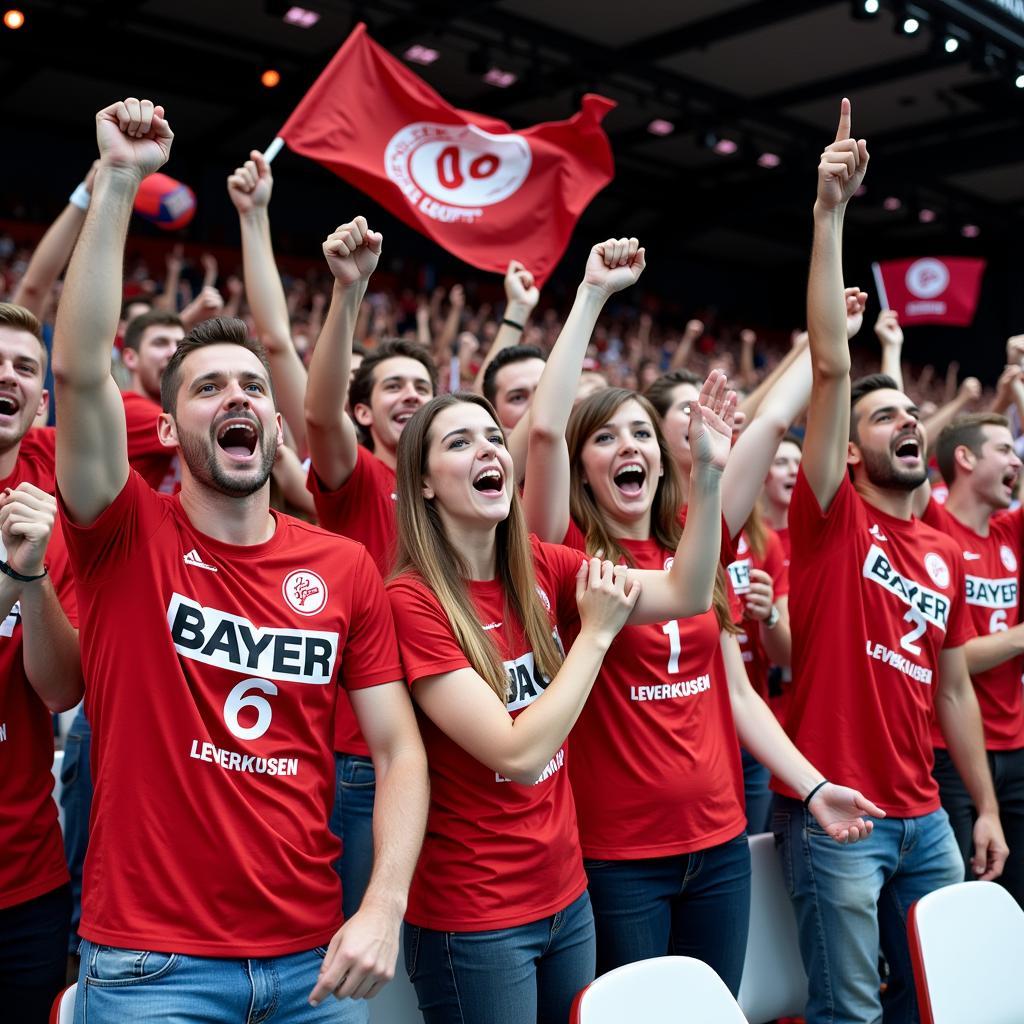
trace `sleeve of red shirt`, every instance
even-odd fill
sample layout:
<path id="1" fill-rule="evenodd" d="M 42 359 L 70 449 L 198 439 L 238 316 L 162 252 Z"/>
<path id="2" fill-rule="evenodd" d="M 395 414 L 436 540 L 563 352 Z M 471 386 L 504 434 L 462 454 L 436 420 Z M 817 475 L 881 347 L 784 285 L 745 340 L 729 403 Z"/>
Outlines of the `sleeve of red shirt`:
<path id="1" fill-rule="evenodd" d="M 340 487 L 332 491 L 325 488 L 311 463 L 305 484 L 313 499 L 318 521 L 323 528 L 343 535 L 348 533 L 348 525 L 352 517 L 360 514 L 363 496 L 373 487 L 372 470 L 370 462 L 371 454 L 359 445 L 355 467 L 351 474 Z"/>
<path id="2" fill-rule="evenodd" d="M 773 592 L 775 599 L 789 594 L 789 571 L 786 563 L 784 550 L 781 541 L 776 533 L 772 530 L 768 530 L 764 561 L 765 570 L 773 580 Z"/>
<path id="3" fill-rule="evenodd" d="M 46 566 L 59 602 L 70 624 L 77 629 L 79 625 L 77 598 L 67 545 L 62 531 L 59 517 L 53 529 L 46 553 Z"/>
<path id="4" fill-rule="evenodd" d="M 149 400 L 137 401 L 128 396 L 122 396 L 125 413 L 128 452 L 130 461 L 149 455 L 168 456 L 168 449 L 160 443 L 158 429 L 159 406 Z"/>
<path id="5" fill-rule="evenodd" d="M 422 582 L 407 575 L 388 582 L 386 589 L 399 639 L 398 645 L 405 676 L 410 685 L 421 678 L 470 667 L 470 662 L 456 640 L 447 616 L 435 596 Z"/>
<path id="6" fill-rule="evenodd" d="M 531 537 L 533 543 L 535 570 L 539 583 L 549 595 L 553 595 L 555 620 L 562 629 L 574 632 L 579 627 L 579 613 L 576 598 L 576 576 L 584 554 L 573 545 L 548 544 Z"/>
<path id="7" fill-rule="evenodd" d="M 352 585 L 352 612 L 339 672 L 339 682 L 347 689 L 360 689 L 403 679 L 394 623 L 383 582 L 367 552 L 362 546 L 353 545 L 356 556 L 355 574 Z"/>
<path id="8" fill-rule="evenodd" d="M 137 547 L 145 543 L 168 514 L 166 502 L 132 469 L 122 491 L 94 522 L 84 527 L 71 520 L 59 492 L 57 498 L 62 528 L 75 578 L 81 584 L 93 584 L 111 576 L 123 564 L 132 558 Z"/>
<path id="9" fill-rule="evenodd" d="M 928 525 L 943 532 L 948 532 L 946 528 L 946 520 L 950 515 L 948 511 L 932 497 L 929 501 L 920 519 Z"/>
<path id="10" fill-rule="evenodd" d="M 789 514 L 789 527 L 793 554 L 798 552 L 805 557 L 832 545 L 844 543 L 849 534 L 859 523 L 860 504 L 852 484 L 845 472 L 827 512 L 823 512 L 801 467 L 794 489 Z"/>
<path id="11" fill-rule="evenodd" d="M 966 601 L 966 589 L 964 565 L 962 558 L 958 557 L 959 552 L 955 550 L 952 560 L 952 597 L 950 613 L 942 649 L 951 649 L 961 646 L 977 635 Z"/>

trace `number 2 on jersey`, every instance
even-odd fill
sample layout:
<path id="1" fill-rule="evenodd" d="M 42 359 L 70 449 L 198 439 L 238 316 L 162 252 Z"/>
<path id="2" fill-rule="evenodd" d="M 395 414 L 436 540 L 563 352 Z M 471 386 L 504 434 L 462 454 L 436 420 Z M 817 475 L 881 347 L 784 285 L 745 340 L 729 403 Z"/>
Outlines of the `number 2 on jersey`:
<path id="1" fill-rule="evenodd" d="M 900 639 L 900 644 L 903 649 L 915 655 L 920 655 L 922 652 L 921 647 L 913 642 L 923 635 L 927 628 L 927 623 L 923 616 L 915 609 L 909 609 L 904 617 L 904 621 L 914 623 L 914 628 Z"/>

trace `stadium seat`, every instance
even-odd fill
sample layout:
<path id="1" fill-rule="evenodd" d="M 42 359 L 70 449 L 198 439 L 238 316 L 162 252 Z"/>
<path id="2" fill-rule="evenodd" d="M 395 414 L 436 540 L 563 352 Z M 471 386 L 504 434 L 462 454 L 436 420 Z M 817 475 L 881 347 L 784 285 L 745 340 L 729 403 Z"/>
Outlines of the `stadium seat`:
<path id="1" fill-rule="evenodd" d="M 737 1000 L 749 1022 L 756 1024 L 801 1014 L 807 1002 L 807 979 L 799 948 L 795 916 L 785 885 L 772 833 L 763 833 L 749 837 L 752 877 L 750 925 L 742 980 Z"/>
<path id="2" fill-rule="evenodd" d="M 75 1012 L 77 983 L 73 983 L 61 992 L 55 999 L 50 1013 L 49 1024 L 72 1024 Z"/>
<path id="3" fill-rule="evenodd" d="M 62 833 L 65 825 L 63 809 L 61 805 L 62 783 L 61 777 L 64 757 L 64 750 L 59 750 L 54 752 L 54 759 L 52 767 L 52 773 L 54 778 L 53 799 L 57 806 L 59 822 Z"/>
<path id="4" fill-rule="evenodd" d="M 744 1016 L 725 984 L 711 967 L 701 961 L 687 957 L 666 956 L 632 963 L 611 971 L 581 990 L 574 1001 L 569 1024 L 622 1024 L 628 1020 L 647 1024 L 747 1024 Z"/>
<path id="5" fill-rule="evenodd" d="M 908 921 L 908 933 L 922 1024 L 1019 1024 L 1024 1018 L 1024 977 L 1021 970 L 1021 954 L 1024 949 L 1024 912 L 1004 888 L 994 883 L 973 881 L 954 884 L 932 892 L 911 906 Z"/>

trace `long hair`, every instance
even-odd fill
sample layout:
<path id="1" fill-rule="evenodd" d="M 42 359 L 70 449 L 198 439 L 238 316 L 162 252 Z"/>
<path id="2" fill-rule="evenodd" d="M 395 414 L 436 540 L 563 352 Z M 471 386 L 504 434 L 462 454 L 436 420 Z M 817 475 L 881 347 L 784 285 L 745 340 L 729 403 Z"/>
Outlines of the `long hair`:
<path id="1" fill-rule="evenodd" d="M 633 565 L 631 554 L 612 534 L 610 526 L 583 477 L 581 470 L 583 448 L 590 436 L 611 419 L 618 408 L 628 400 L 635 400 L 650 419 L 659 448 L 662 472 L 656 486 L 651 509 L 650 535 L 662 548 L 674 552 L 682 535 L 680 512 L 684 503 L 679 471 L 665 441 L 656 409 L 647 398 L 627 389 L 608 387 L 592 394 L 579 403 L 571 414 L 567 431 L 568 449 L 571 469 L 570 484 L 570 514 L 585 534 L 586 551 L 590 556 L 602 549 L 607 560 Z M 712 604 L 721 629 L 735 633 L 727 595 L 724 573 L 719 565 L 716 575 Z"/>
<path id="2" fill-rule="evenodd" d="M 767 528 L 759 507 L 756 502 L 743 528 L 745 534 L 751 550 L 759 558 L 764 558 L 768 540 Z"/>
<path id="3" fill-rule="evenodd" d="M 404 426 L 396 454 L 398 543 L 393 578 L 405 573 L 416 573 L 433 592 L 446 613 L 457 641 L 476 672 L 485 680 L 505 704 L 508 692 L 508 676 L 496 643 L 480 624 L 467 585 L 468 567 L 446 533 L 435 499 L 427 499 L 423 493 L 423 478 L 427 472 L 431 427 L 439 412 L 461 402 L 482 407 L 501 430 L 492 406 L 481 396 L 464 392 L 437 396 L 419 409 Z M 506 622 L 510 615 L 521 623 L 537 668 L 545 676 L 552 678 L 561 666 L 562 656 L 552 634 L 551 623 L 539 597 L 530 542 L 518 496 L 513 487 L 509 516 L 496 527 L 496 574 L 504 592 Z"/>

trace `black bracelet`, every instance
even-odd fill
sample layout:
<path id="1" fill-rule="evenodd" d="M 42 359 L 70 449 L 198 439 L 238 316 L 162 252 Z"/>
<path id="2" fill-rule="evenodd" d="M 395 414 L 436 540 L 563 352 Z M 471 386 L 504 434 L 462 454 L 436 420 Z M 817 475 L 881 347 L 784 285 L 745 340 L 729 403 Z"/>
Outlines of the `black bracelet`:
<path id="1" fill-rule="evenodd" d="M 43 572 L 37 575 L 24 575 L 11 568 L 5 561 L 0 560 L 0 571 L 9 577 L 19 582 L 27 583 L 36 581 L 45 577 L 48 573 L 48 569 L 44 566 Z"/>
<path id="2" fill-rule="evenodd" d="M 502 325 L 507 325 L 511 327 L 516 328 L 520 331 L 524 331 L 524 325 L 507 318 L 505 318 L 501 321 Z"/>
<path id="3" fill-rule="evenodd" d="M 814 796 L 820 789 L 829 784 L 829 780 L 825 779 L 820 782 L 811 790 L 803 801 L 803 804 L 805 808 L 809 809 L 809 803 Z"/>

